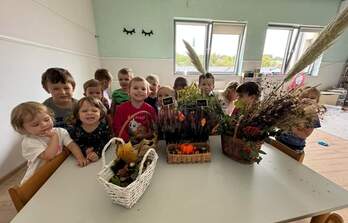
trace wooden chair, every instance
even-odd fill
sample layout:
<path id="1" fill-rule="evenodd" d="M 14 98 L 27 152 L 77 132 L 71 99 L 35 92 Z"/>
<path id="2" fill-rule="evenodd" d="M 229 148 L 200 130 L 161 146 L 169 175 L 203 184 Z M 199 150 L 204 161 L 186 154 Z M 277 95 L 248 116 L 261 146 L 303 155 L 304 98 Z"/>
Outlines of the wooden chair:
<path id="1" fill-rule="evenodd" d="M 267 138 L 265 141 L 270 144 L 275 148 L 286 154 L 297 161 L 301 163 L 302 163 L 304 158 L 305 154 L 304 152 L 299 153 L 290 148 L 282 143 L 276 140 L 271 138 Z"/>
<path id="2" fill-rule="evenodd" d="M 32 197 L 41 187 L 48 179 L 70 154 L 69 150 L 64 149 L 60 154 L 53 159 L 51 161 L 47 162 L 37 169 L 37 171 L 26 181 L 22 185 L 10 187 L 8 190 L 11 198 L 14 205 L 18 212 L 19 212 Z"/>

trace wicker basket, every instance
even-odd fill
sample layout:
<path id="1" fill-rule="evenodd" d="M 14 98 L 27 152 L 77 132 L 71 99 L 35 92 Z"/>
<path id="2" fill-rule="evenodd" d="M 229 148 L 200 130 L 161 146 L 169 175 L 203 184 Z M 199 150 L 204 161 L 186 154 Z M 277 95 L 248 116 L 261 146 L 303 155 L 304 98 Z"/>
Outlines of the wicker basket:
<path id="1" fill-rule="evenodd" d="M 156 151 L 152 148 L 147 151 L 144 156 L 141 162 L 139 170 L 138 176 L 135 181 L 134 181 L 126 187 L 121 187 L 109 182 L 109 181 L 114 175 L 113 171 L 111 170 L 111 166 L 114 164 L 115 160 L 111 161 L 107 166 L 105 163 L 105 152 L 108 147 L 113 143 L 118 142 L 124 144 L 123 140 L 119 138 L 112 138 L 105 146 L 102 152 L 102 162 L 103 166 L 102 170 L 98 174 L 98 181 L 104 186 L 105 190 L 111 199 L 113 203 L 118 204 L 127 208 L 131 208 L 139 199 L 142 195 L 150 183 L 150 181 L 154 172 L 158 157 Z M 143 171 L 144 162 L 148 159 L 152 160 L 151 164 L 147 166 L 144 172 Z"/>
<path id="2" fill-rule="evenodd" d="M 189 163 L 197 163 L 210 162 L 211 160 L 211 152 L 210 147 L 208 143 L 190 143 L 194 145 L 194 146 L 201 147 L 207 147 L 207 152 L 203 153 L 193 154 L 174 154 L 170 153 L 170 150 L 178 146 L 178 144 L 168 144 L 166 148 L 167 158 L 167 162 L 170 164 Z"/>
<path id="3" fill-rule="evenodd" d="M 257 160 L 248 160 L 244 159 L 241 155 L 241 151 L 246 150 L 247 144 L 246 146 L 246 142 L 238 138 L 237 137 L 237 133 L 240 122 L 243 117 L 242 115 L 237 123 L 233 136 L 232 135 L 224 134 L 221 135 L 221 144 L 223 153 L 230 158 L 241 163 L 247 164 L 251 164 L 255 162 Z M 263 141 L 257 141 L 255 145 L 256 148 L 253 149 L 260 150 L 263 143 Z"/>

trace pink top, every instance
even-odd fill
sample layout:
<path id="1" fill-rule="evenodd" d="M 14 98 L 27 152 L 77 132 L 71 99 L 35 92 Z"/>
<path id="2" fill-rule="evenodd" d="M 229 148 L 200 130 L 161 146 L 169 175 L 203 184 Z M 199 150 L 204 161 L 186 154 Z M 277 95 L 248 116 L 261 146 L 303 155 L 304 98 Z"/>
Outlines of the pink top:
<path id="1" fill-rule="evenodd" d="M 136 139 L 145 138 L 142 136 L 146 136 L 146 133 L 149 133 L 149 129 L 152 123 L 157 120 L 156 113 L 152 106 L 144 102 L 140 108 L 136 108 L 132 105 L 130 101 L 129 101 L 122 104 L 118 107 L 115 115 L 113 119 L 113 128 L 115 135 L 122 138 L 126 142 L 130 141 L 130 137 L 135 137 Z M 122 133 L 122 135 L 119 135 L 121 129 L 123 124 L 127 121 L 129 117 L 140 111 L 146 111 L 150 113 L 150 116 L 145 113 L 140 114 L 135 116 L 133 119 L 128 122 L 128 124 Z"/>

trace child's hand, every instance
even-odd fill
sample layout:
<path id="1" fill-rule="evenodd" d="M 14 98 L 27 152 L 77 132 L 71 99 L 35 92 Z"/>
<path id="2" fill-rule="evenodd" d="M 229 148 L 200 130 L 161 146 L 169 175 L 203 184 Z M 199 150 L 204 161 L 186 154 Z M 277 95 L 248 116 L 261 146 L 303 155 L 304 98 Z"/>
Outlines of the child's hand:
<path id="1" fill-rule="evenodd" d="M 86 151 L 87 159 L 91 161 L 92 162 L 93 162 L 97 161 L 99 157 L 98 156 L 94 151 L 94 148 L 92 147 L 88 148 Z"/>
<path id="2" fill-rule="evenodd" d="M 58 133 L 57 135 L 56 130 L 55 132 L 53 128 L 49 130 L 48 130 L 43 133 L 43 136 L 51 138 L 54 136 L 58 136 Z"/>
<path id="3" fill-rule="evenodd" d="M 93 162 L 97 161 L 99 157 L 98 156 L 95 152 L 91 151 L 93 152 L 88 153 L 87 155 L 87 159 L 91 161 L 92 162 Z"/>
<path id="4" fill-rule="evenodd" d="M 78 159 L 77 158 L 77 162 L 78 166 L 83 167 L 88 165 L 89 164 L 89 160 L 83 157 L 82 157 Z"/>

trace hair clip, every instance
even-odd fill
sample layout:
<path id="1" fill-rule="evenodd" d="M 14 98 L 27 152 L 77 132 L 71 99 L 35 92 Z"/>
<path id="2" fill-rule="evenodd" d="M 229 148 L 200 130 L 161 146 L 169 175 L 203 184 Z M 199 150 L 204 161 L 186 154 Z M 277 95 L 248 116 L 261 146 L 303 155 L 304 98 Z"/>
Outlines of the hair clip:
<path id="1" fill-rule="evenodd" d="M 132 35 L 137 32 L 135 30 L 134 27 L 132 30 L 128 30 L 125 28 L 123 28 L 123 32 L 127 34 L 128 36 L 128 34 Z"/>
<path id="2" fill-rule="evenodd" d="M 142 34 L 145 36 L 149 36 L 154 35 L 153 30 L 149 31 L 151 32 L 146 32 L 143 28 L 142 30 Z"/>

